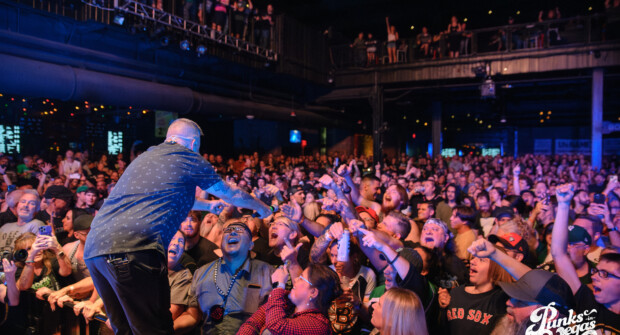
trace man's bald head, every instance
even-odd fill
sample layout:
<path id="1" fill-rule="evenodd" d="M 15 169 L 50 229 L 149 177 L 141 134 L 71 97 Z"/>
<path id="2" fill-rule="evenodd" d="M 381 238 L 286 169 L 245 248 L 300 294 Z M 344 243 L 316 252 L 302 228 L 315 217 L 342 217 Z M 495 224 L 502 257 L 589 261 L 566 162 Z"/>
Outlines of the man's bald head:
<path id="1" fill-rule="evenodd" d="M 166 141 L 169 142 L 178 143 L 194 151 L 198 152 L 200 145 L 200 138 L 203 134 L 201 129 L 199 125 L 193 121 L 185 118 L 181 118 L 172 122 L 169 127 L 167 133 L 166 137 Z"/>

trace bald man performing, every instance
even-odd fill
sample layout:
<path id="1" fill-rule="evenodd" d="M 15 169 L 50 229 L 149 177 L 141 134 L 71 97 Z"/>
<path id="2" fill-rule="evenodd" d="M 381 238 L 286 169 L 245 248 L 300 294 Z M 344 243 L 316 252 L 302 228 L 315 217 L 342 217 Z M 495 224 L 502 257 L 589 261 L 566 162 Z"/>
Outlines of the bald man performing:
<path id="1" fill-rule="evenodd" d="M 173 334 L 173 322 L 170 310 L 170 292 L 167 273 L 166 249 L 176 231 L 191 209 L 213 211 L 220 203 L 195 198 L 196 186 L 232 205 L 255 210 L 264 218 L 272 213 L 268 207 L 245 192 L 222 181 L 208 162 L 199 155 L 201 128 L 194 122 L 187 119 L 179 119 L 170 124 L 165 141 L 138 156 L 128 167 L 94 219 L 85 246 L 84 257 L 94 283 L 116 334 Z"/>

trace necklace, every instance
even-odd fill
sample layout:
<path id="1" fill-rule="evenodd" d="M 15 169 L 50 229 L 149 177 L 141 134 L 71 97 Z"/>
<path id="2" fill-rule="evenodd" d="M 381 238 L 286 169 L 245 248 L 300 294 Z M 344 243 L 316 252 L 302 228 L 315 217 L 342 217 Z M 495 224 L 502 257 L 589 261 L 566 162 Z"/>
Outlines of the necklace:
<path id="1" fill-rule="evenodd" d="M 219 258 L 217 263 L 215 264 L 214 275 L 213 279 L 214 283 L 219 295 L 223 298 L 223 305 L 215 305 L 210 308 L 209 317 L 210 320 L 215 323 L 218 323 L 222 321 L 225 313 L 225 308 L 229 294 L 246 262 L 248 258 L 246 258 L 242 264 L 237 270 L 234 274 L 228 289 L 226 293 L 221 290 L 217 283 L 218 270 L 222 262 L 222 258 Z"/>
<path id="2" fill-rule="evenodd" d="M 226 293 L 223 292 L 220 288 L 217 283 L 218 270 L 222 263 L 222 258 L 219 258 L 214 270 L 214 275 L 213 279 L 214 283 L 219 295 L 223 297 L 224 299 L 224 303 L 225 303 L 231 290 L 235 283 L 237 279 L 247 260 L 247 257 L 244 261 L 234 274 L 228 289 Z"/>

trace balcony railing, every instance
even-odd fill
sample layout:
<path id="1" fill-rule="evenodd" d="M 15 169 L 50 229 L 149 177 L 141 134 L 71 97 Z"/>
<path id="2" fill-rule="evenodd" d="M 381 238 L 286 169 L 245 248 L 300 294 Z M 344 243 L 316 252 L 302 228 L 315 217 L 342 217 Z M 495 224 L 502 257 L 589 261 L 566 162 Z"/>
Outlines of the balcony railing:
<path id="1" fill-rule="evenodd" d="M 620 40 L 620 10 L 614 13 L 598 14 L 542 22 L 518 24 L 464 31 L 456 36 L 443 33 L 432 35 L 427 54 L 422 49 L 416 38 L 399 39 L 397 46 L 397 58 L 395 63 L 410 63 L 449 58 L 448 49 L 459 50 L 459 58 L 502 53 L 514 53 L 524 50 L 548 49 L 584 45 L 601 42 Z M 332 63 L 333 67 L 339 69 L 357 67 L 370 67 L 388 65 L 386 42 L 379 42 L 377 46 L 375 61 L 369 63 L 366 49 L 355 49 L 348 45 L 337 45 L 330 48 Z M 459 44 L 451 47 L 450 42 Z"/>
<path id="2" fill-rule="evenodd" d="M 107 24 L 125 26 L 132 33 L 145 33 L 154 38 L 166 38 L 173 39 L 177 43 L 186 39 L 196 50 L 201 44 L 207 50 L 206 45 L 212 46 L 217 45 L 230 47 L 236 53 L 247 53 L 272 61 L 277 60 L 278 56 L 271 46 L 261 47 L 254 43 L 254 21 L 250 15 L 245 33 L 242 38 L 236 38 L 227 32 L 232 21 L 230 17 L 227 25 L 222 32 L 217 32 L 207 25 L 184 18 L 174 14 L 179 10 L 174 10 L 176 1 L 172 2 L 171 12 L 164 11 L 142 2 L 131 0 L 84 0 L 80 1 L 72 0 L 17 0 L 17 2 L 56 14 L 69 17 L 79 21 L 94 21 Z M 271 34 L 271 45 L 273 45 L 273 28 Z M 161 43 L 165 45 L 169 42 Z"/>

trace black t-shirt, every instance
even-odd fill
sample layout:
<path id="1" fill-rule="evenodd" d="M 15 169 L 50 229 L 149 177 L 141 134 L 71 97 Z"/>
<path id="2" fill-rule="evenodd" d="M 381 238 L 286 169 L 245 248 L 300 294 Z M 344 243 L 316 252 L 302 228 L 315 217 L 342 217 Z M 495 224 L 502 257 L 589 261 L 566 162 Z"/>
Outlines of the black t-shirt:
<path id="1" fill-rule="evenodd" d="M 271 250 L 269 246 L 268 240 L 262 237 L 260 237 L 254 241 L 254 246 L 251 250 L 256 253 L 256 257 L 254 258 L 261 259 Z"/>
<path id="2" fill-rule="evenodd" d="M 620 315 L 614 313 L 601 304 L 596 301 L 593 293 L 586 285 L 582 284 L 576 293 L 575 298 L 577 310 L 576 313 L 590 312 L 595 309 L 597 311 L 591 315 L 595 318 L 595 329 L 600 331 L 596 333 L 609 334 L 620 334 Z"/>
<path id="3" fill-rule="evenodd" d="M 219 248 L 216 244 L 200 236 L 199 242 L 191 249 L 185 251 L 185 253 L 192 257 L 196 262 L 198 267 L 200 267 L 215 260 L 219 258 L 213 251 Z"/>
<path id="4" fill-rule="evenodd" d="M 279 256 L 276 255 L 274 249 L 270 248 L 268 252 L 260 256 L 257 254 L 256 258 L 269 264 L 275 266 L 279 266 L 284 264 Z M 302 268 L 306 268 L 309 262 L 309 257 L 310 249 L 304 244 L 300 249 L 298 253 L 297 258 L 299 264 Z"/>
<path id="5" fill-rule="evenodd" d="M 4 224 L 9 223 L 17 222 L 19 220 L 18 219 L 13 213 L 11 210 L 7 209 L 6 211 L 0 213 L 0 226 L 1 228 Z"/>
<path id="6" fill-rule="evenodd" d="M 470 334 L 483 335 L 491 333 L 496 323 L 506 312 L 506 302 L 509 298 L 498 286 L 487 292 L 478 294 L 471 294 L 465 291 L 465 286 L 461 286 L 450 290 L 451 297 L 450 304 L 442 313 L 445 318 L 449 334 Z"/>
<path id="7" fill-rule="evenodd" d="M 85 259 L 108 254 L 115 254 L 145 250 L 156 250 L 165 256 L 165 249 L 194 204 L 196 187 L 206 190 L 221 180 L 210 164 L 199 154 L 178 144 L 164 142 L 139 155 L 128 167 L 104 203 L 91 225 L 91 230 L 87 239 L 84 254 Z"/>

